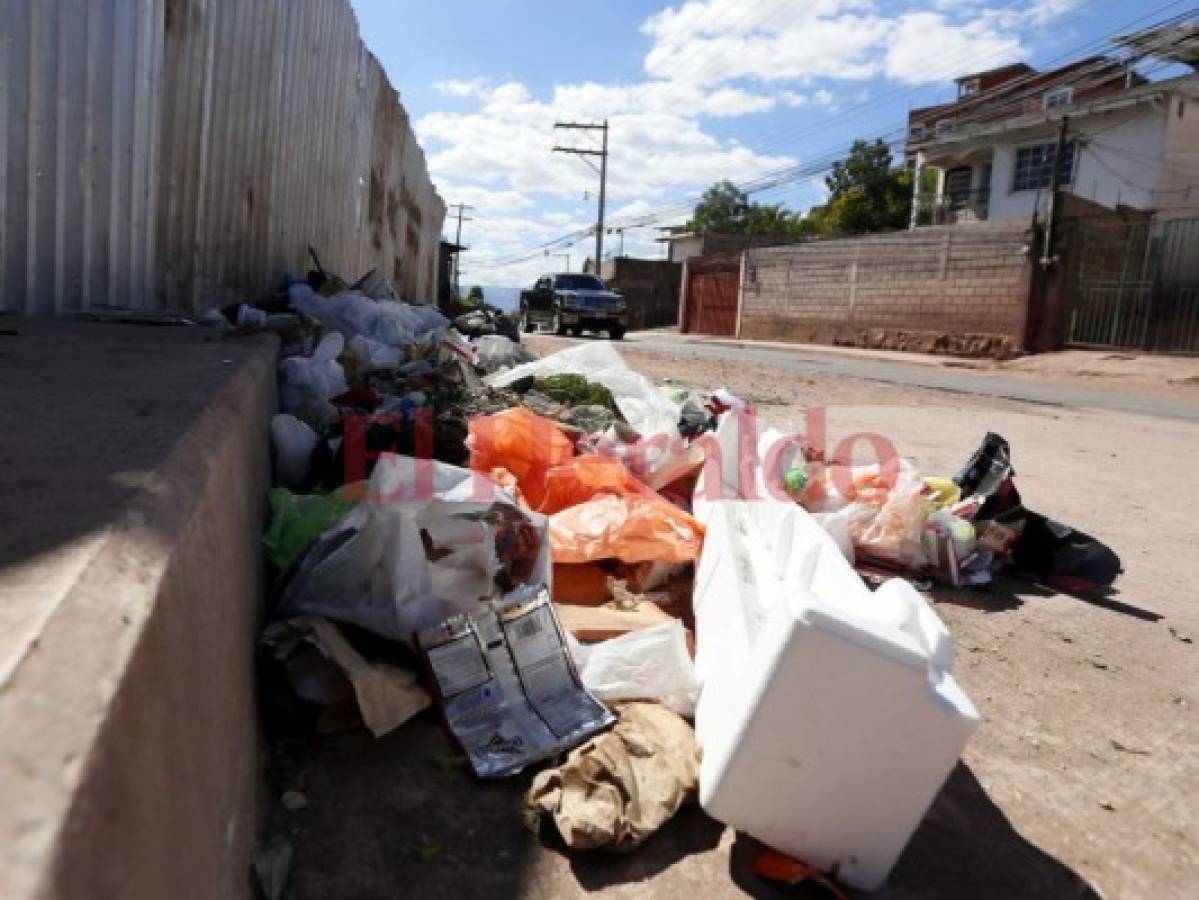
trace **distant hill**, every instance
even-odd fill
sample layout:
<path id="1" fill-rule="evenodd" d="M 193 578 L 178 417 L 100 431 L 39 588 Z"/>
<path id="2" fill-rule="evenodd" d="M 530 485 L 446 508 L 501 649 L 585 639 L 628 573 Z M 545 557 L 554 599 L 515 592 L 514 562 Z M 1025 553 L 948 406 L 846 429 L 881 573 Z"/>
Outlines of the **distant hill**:
<path id="1" fill-rule="evenodd" d="M 489 286 L 482 286 L 485 301 L 506 311 L 511 311 L 517 308 L 521 288 L 513 287 Z M 464 293 L 467 287 L 463 286 Z"/>

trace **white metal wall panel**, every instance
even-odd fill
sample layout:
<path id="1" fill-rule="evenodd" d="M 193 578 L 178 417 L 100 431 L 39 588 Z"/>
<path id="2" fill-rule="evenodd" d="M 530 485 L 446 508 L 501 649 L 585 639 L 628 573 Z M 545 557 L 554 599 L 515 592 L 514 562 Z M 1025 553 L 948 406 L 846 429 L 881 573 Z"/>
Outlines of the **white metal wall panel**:
<path id="1" fill-rule="evenodd" d="M 437 249 L 445 213 L 404 110 L 380 66 L 359 39 L 357 23 L 347 0 L 0 0 L 0 308 L 47 316 L 98 305 L 195 310 L 264 294 L 286 270 L 306 269 L 309 243 L 328 268 L 352 279 L 375 266 L 388 276 L 404 298 L 425 303 L 436 297 Z"/>

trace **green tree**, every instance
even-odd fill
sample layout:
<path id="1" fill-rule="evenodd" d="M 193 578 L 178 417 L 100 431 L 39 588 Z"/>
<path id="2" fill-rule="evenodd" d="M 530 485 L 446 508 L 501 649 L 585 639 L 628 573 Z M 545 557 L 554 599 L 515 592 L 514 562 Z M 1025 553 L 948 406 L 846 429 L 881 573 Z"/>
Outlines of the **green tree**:
<path id="1" fill-rule="evenodd" d="M 908 225 L 911 213 L 913 175 L 907 168 L 893 168 L 890 150 L 881 140 L 870 143 L 860 140 L 854 142 L 847 159 L 835 163 L 825 181 L 830 193 L 829 200 L 817 216 L 820 233 L 857 234 L 901 229 Z"/>
<path id="2" fill-rule="evenodd" d="M 698 204 L 688 225 L 688 229 L 697 233 L 793 236 L 799 233 L 799 218 L 780 204 L 771 205 L 751 203 L 746 194 L 729 181 L 725 180 L 714 185 L 706 191 Z"/>
<path id="3" fill-rule="evenodd" d="M 747 195 L 727 179 L 710 187 L 703 195 L 687 227 L 693 232 L 716 234 L 735 234 L 744 233 L 747 215 L 750 209 Z"/>
<path id="4" fill-rule="evenodd" d="M 481 286 L 476 285 L 471 286 L 465 299 L 467 303 L 477 306 L 483 305 L 484 301 L 484 294 Z"/>

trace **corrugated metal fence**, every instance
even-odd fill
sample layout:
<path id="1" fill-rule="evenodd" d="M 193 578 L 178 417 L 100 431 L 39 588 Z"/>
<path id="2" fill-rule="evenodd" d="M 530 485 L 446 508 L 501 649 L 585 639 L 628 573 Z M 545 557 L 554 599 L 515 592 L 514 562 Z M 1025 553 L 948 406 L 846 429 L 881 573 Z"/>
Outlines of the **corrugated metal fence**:
<path id="1" fill-rule="evenodd" d="M 445 209 L 430 180 L 404 109 L 377 61 L 359 40 L 356 19 L 344 0 L 0 0 L 0 307 L 40 316 L 105 305 L 194 310 L 264 293 L 285 270 L 307 267 L 306 246 L 314 245 L 326 267 L 350 278 L 379 267 L 406 300 L 433 301 L 436 292 L 437 250 Z"/>

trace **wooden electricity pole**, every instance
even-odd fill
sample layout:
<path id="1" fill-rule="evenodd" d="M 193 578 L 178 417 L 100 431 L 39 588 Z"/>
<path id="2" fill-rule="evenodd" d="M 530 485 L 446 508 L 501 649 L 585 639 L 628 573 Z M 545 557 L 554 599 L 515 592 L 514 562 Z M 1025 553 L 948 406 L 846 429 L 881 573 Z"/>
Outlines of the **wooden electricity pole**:
<path id="1" fill-rule="evenodd" d="M 552 151 L 578 155 L 600 175 L 600 187 L 598 201 L 598 217 L 596 226 L 595 275 L 599 277 L 602 258 L 606 193 L 606 182 L 608 151 L 608 123 L 605 119 L 602 124 L 563 122 L 555 123 L 555 129 L 564 129 L 586 131 L 600 131 L 602 135 L 601 149 L 594 149 L 560 146 L 554 146 Z M 598 168 L 588 157 L 599 157 L 600 162 Z"/>
<path id="2" fill-rule="evenodd" d="M 454 258 L 454 300 L 460 299 L 460 263 L 462 224 L 473 220 L 469 218 L 464 218 L 464 211 L 476 209 L 475 207 L 462 203 L 448 205 L 449 210 L 457 208 L 457 223 Z"/>

